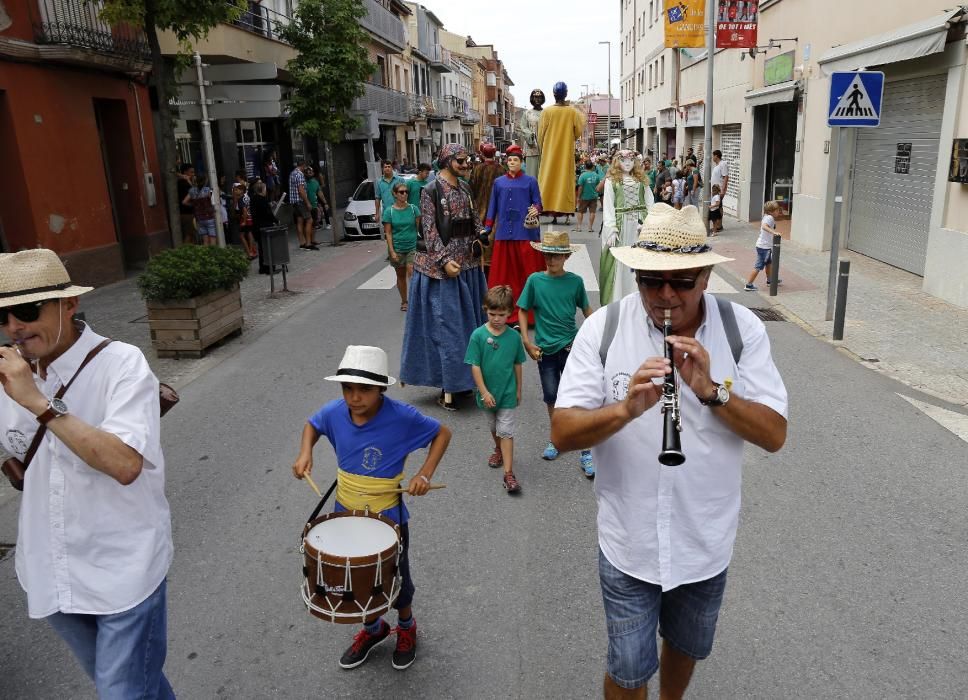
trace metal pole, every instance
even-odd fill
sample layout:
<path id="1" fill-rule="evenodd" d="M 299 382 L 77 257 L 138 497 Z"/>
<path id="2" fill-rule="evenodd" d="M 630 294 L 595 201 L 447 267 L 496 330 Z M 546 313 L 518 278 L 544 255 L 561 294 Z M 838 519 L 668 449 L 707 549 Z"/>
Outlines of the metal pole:
<path id="1" fill-rule="evenodd" d="M 839 260 L 839 280 L 836 291 L 836 305 L 832 338 L 834 340 L 843 340 L 845 318 L 850 264 L 850 260 Z"/>
<path id="2" fill-rule="evenodd" d="M 221 211 L 221 196 L 216 169 L 211 129 L 211 123 L 208 116 L 205 83 L 202 67 L 202 60 L 199 53 L 195 52 L 193 58 L 197 73 L 197 81 L 199 90 L 201 114 L 202 118 L 201 123 L 207 170 L 211 188 L 213 192 L 215 201 L 215 217 L 218 247 L 225 247 L 225 241 Z"/>
<path id="3" fill-rule="evenodd" d="M 833 135 L 834 147 L 836 151 L 834 199 L 832 218 L 832 226 L 828 275 L 827 301 L 825 315 L 825 320 L 829 321 L 833 318 L 837 280 L 837 265 L 840 246 L 840 226 L 843 197 L 842 196 L 841 152 L 842 148 L 842 127 L 832 127 L 835 133 Z"/>
<path id="4" fill-rule="evenodd" d="M 777 296 L 777 289 L 779 281 L 780 254 L 781 248 L 781 236 L 778 234 L 774 234 L 773 239 L 771 263 L 771 278 L 769 281 L 769 288 L 770 286 L 769 296 Z"/>
<path id="5" fill-rule="evenodd" d="M 608 97 L 608 122 L 606 132 L 606 148 L 609 152 L 612 146 L 611 141 L 612 104 L 611 79 L 611 41 L 598 41 L 600 45 L 606 45 L 608 52 L 608 79 L 607 83 Z"/>
<path id="6" fill-rule="evenodd" d="M 706 28 L 707 74 L 706 95 L 704 109 L 704 143 L 703 166 L 703 185 L 700 208 L 702 212 L 703 220 L 708 222 L 708 204 L 710 197 L 712 161 L 712 144 L 714 81 L 715 29 L 715 0 L 707 0 L 705 9 L 706 17 Z M 721 196 L 720 212 L 722 210 L 722 203 L 725 199 L 726 193 L 722 191 Z"/>

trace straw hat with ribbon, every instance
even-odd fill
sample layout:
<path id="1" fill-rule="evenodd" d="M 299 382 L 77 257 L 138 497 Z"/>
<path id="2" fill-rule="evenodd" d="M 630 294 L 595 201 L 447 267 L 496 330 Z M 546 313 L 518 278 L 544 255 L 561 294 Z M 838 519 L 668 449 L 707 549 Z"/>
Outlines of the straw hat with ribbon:
<path id="1" fill-rule="evenodd" d="M 545 231 L 540 242 L 530 242 L 530 245 L 535 249 L 543 253 L 562 254 L 568 255 L 577 251 L 579 246 L 570 244 L 570 239 L 568 233 L 563 231 Z"/>
<path id="2" fill-rule="evenodd" d="M 0 308 L 50 299 L 70 298 L 92 291 L 93 287 L 80 286 L 73 284 L 65 267 L 55 252 L 48 249 L 30 249 L 14 253 L 0 254 Z"/>
<path id="3" fill-rule="evenodd" d="M 734 260 L 714 253 L 707 242 L 706 229 L 699 212 L 695 206 L 689 205 L 677 210 L 667 204 L 659 203 L 651 207 L 645 220 L 640 228 L 637 241 L 632 246 L 614 247 L 610 249 L 612 255 L 628 267 L 639 270 L 668 271 L 698 268 Z"/>
<path id="4" fill-rule="evenodd" d="M 396 383 L 396 379 L 388 375 L 388 360 L 386 352 L 379 347 L 349 345 L 346 349 L 336 375 L 324 377 L 328 381 L 357 384 L 364 384 L 387 387 Z"/>

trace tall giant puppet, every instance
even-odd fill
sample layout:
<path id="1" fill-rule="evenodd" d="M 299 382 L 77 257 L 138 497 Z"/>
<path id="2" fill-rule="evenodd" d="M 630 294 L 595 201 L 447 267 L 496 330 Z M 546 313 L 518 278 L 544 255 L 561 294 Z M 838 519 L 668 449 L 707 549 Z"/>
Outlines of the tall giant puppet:
<path id="1" fill-rule="evenodd" d="M 479 152 L 484 159 L 482 163 L 476 165 L 470 175 L 469 183 L 473 198 L 474 207 L 479 217 L 483 221 L 487 212 L 491 197 L 491 193 L 495 180 L 504 175 L 505 169 L 495 158 L 497 151 L 496 146 L 492 143 L 482 143 L 479 147 Z M 492 253 L 492 246 L 488 246 L 483 255 L 482 264 L 484 268 L 485 275 L 489 277 Z"/>
<path id="2" fill-rule="evenodd" d="M 645 219 L 654 201 L 647 174 L 644 172 L 641 156 L 633 150 L 620 150 L 615 154 L 604 185 L 604 198 L 602 244 L 599 279 L 600 285 L 600 304 L 604 306 L 613 300 L 620 299 L 638 289 L 634 275 L 622 265 L 617 265 L 615 258 L 610 254 L 613 246 L 633 246 L 637 239 L 639 226 Z"/>
<path id="3" fill-rule="evenodd" d="M 540 166 L 540 150 L 538 146 L 538 125 L 543 112 L 543 108 L 546 98 L 542 90 L 536 89 L 531 92 L 530 101 L 532 108 L 524 113 L 524 123 L 523 127 L 524 143 L 525 169 L 528 175 L 538 178 Z"/>
<path id="4" fill-rule="evenodd" d="M 584 130 L 584 118 L 579 110 L 566 103 L 567 87 L 564 82 L 557 82 L 553 90 L 555 104 L 543 110 L 538 129 L 538 144 L 541 154 L 541 166 L 538 179 L 545 211 L 553 216 L 574 214 L 575 208 L 575 145 Z"/>
<path id="5" fill-rule="evenodd" d="M 489 286 L 507 285 L 511 287 L 515 300 L 519 296 L 529 275 L 546 269 L 543 254 L 533 248 L 529 242 L 539 240 L 540 227 L 536 223 L 542 204 L 537 179 L 522 172 L 522 149 L 515 144 L 506 149 L 508 173 L 495 180 L 485 220 L 485 231 L 495 230 L 493 249 L 488 282 Z M 510 323 L 517 323 L 517 307 L 508 319 Z"/>

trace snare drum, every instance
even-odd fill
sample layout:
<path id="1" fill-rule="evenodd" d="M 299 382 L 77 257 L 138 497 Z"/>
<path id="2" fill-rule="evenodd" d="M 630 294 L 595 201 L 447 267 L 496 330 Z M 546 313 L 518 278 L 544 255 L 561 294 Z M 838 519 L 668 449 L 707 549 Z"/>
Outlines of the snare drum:
<path id="1" fill-rule="evenodd" d="M 305 525 L 301 550 L 304 555 L 302 598 L 310 614 L 328 621 L 341 624 L 365 623 L 373 615 L 386 613 L 400 595 L 402 580 L 397 573 L 402 544 L 399 526 L 385 516 L 361 511 L 343 511 L 318 517 Z"/>

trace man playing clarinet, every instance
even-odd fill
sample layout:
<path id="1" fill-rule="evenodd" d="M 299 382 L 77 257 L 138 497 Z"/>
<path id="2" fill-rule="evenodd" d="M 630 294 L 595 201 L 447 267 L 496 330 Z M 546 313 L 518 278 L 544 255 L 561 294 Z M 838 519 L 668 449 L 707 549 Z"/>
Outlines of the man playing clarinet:
<path id="1" fill-rule="evenodd" d="M 745 441 L 776 453 L 786 439 L 787 392 L 773 360 L 764 324 L 746 308 L 705 293 L 713 265 L 730 260 L 711 251 L 698 209 L 689 205 L 679 211 L 660 203 L 651 210 L 634 245 L 612 248 L 612 254 L 636 276 L 638 290 L 593 314 L 580 328 L 561 381 L 552 426 L 552 441 L 561 451 L 591 448 L 597 468 L 595 487 L 598 505 L 599 570 L 609 641 L 605 698 L 647 698 L 647 681 L 659 671 L 661 697 L 671 699 L 683 696 L 696 662 L 710 654 L 737 527 L 740 506 L 742 457 Z M 677 378 L 682 463 L 673 467 L 659 462 L 659 455 L 671 448 L 663 441 L 663 388 L 667 375 Z M 662 333 L 667 311 L 671 328 Z M 672 349 L 670 362 L 663 348 L 667 343 Z M 663 639 L 660 655 L 656 633 Z"/>

